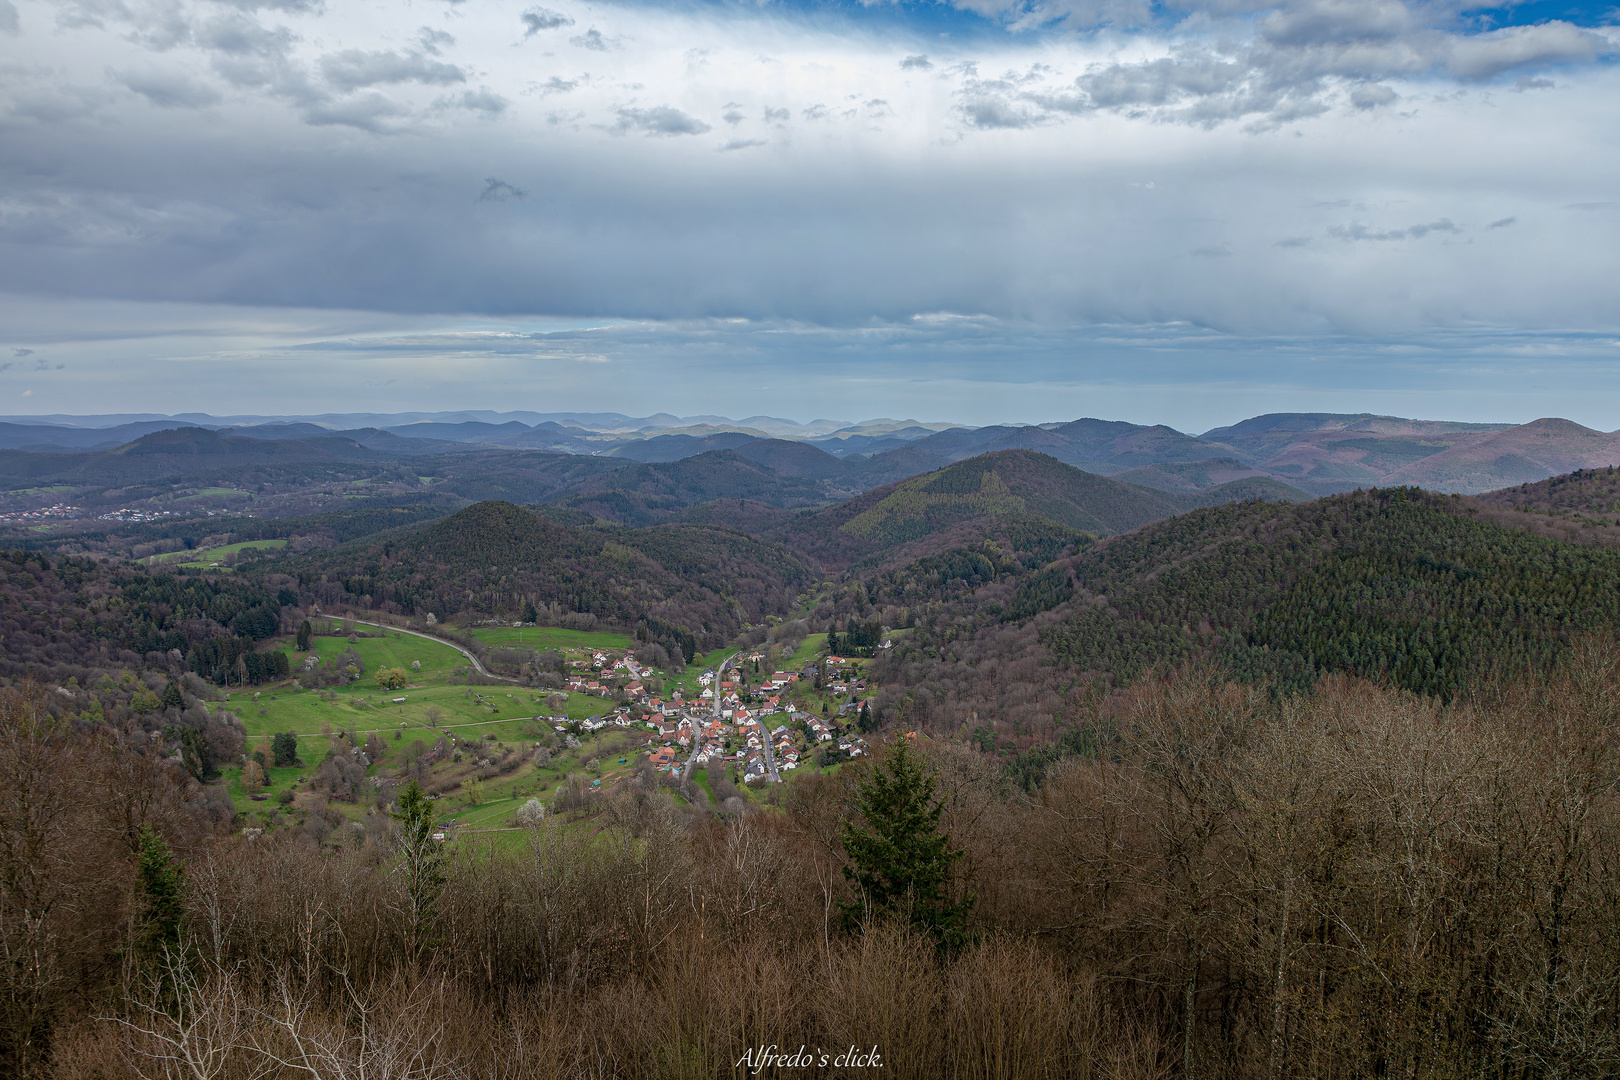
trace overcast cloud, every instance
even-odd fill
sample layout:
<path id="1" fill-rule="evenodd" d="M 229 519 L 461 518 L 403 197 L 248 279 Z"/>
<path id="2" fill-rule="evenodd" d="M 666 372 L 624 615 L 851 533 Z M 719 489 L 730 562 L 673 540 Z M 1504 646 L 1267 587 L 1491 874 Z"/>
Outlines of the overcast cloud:
<path id="1" fill-rule="evenodd" d="M 291 394 L 389 396 L 388 408 L 435 407 L 453 385 L 457 407 L 714 410 L 688 394 L 693 367 L 769 398 L 738 413 L 818 411 L 1045 420 L 1086 413 L 1207 425 L 1274 408 L 1372 409 L 1516 420 L 1526 408 L 1618 428 L 1620 214 L 1611 192 L 1620 168 L 1620 35 L 1606 14 L 1517 25 L 1501 10 L 1368 0 L 1193 4 L 1171 19 L 1133 0 L 961 0 L 950 9 L 685 6 L 388 1 L 364 10 L 306 0 L 0 0 L 0 350 L 34 349 L 51 362 L 0 371 L 1 412 L 228 408 L 232 394 L 290 393 L 284 372 L 309 372 Z M 170 374 L 205 361 L 217 377 L 174 387 Z"/>

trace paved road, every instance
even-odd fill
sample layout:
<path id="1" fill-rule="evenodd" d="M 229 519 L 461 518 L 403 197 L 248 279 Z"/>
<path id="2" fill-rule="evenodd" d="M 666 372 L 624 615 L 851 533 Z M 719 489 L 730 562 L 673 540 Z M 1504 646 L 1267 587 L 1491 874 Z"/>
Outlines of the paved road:
<path id="1" fill-rule="evenodd" d="M 352 621 L 360 625 L 371 626 L 419 637 L 452 647 L 464 656 L 482 676 L 502 682 L 521 686 L 521 681 L 493 674 L 486 669 L 475 655 L 455 642 L 430 634 L 400 627 L 365 620 L 353 619 Z"/>
<path id="2" fill-rule="evenodd" d="M 781 779 L 774 758 L 772 746 L 772 733 L 762 714 L 758 719 L 762 733 L 762 740 L 764 757 L 767 768 L 767 775 L 771 782 L 780 783 Z"/>
<path id="3" fill-rule="evenodd" d="M 711 716 L 719 717 L 721 701 L 720 686 L 725 668 L 731 665 L 737 653 L 721 662 L 716 669 L 716 676 L 713 687 L 714 691 L 711 708 Z M 683 783 L 690 779 L 694 768 L 695 759 L 703 744 L 700 728 L 693 731 L 693 747 L 680 777 Z"/>

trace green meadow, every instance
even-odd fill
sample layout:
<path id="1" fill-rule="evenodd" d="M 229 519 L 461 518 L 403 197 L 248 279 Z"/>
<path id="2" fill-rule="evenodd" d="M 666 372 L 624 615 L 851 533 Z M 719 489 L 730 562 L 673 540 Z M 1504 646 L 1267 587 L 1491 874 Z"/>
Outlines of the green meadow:
<path id="1" fill-rule="evenodd" d="M 313 637 L 310 653 L 297 653 L 284 644 L 292 671 L 300 674 L 307 655 L 320 655 L 323 668 L 330 670 L 346 650 L 353 649 L 364 665 L 363 677 L 350 685 L 306 690 L 294 683 L 229 690 L 227 706 L 241 718 L 248 737 L 248 752 L 263 748 L 272 734 L 289 731 L 297 735 L 303 768 L 270 769 L 269 800 L 250 800 L 241 788 L 239 770 L 227 770 L 227 786 L 237 809 L 267 812 L 276 805 L 272 798 L 301 777 L 308 778 L 325 758 L 333 733 L 352 731 L 362 743 L 373 732 L 382 737 L 391 751 L 380 767 L 393 767 L 397 752 L 418 740 L 431 747 L 446 732 L 461 740 L 477 739 L 513 745 L 534 742 L 552 729 L 534 717 L 553 714 L 543 693 L 510 684 L 468 685 L 450 680 L 467 662 L 453 646 L 391 631 L 352 642 L 338 636 Z M 562 782 L 580 761 L 592 757 L 600 739 L 620 730 L 615 728 L 586 739 L 583 747 L 556 761 L 553 768 L 526 771 L 518 777 L 490 783 L 490 794 L 511 790 L 514 784 L 532 793 Z M 597 696 L 569 693 L 562 713 L 575 721 L 610 711 L 613 702 Z M 403 667 L 410 680 L 402 690 L 379 690 L 375 674 L 383 667 Z"/>
<path id="2" fill-rule="evenodd" d="M 264 540 L 248 541 L 197 551 L 174 552 L 150 557 L 149 562 L 153 564 L 161 563 L 170 566 L 207 568 L 213 563 L 221 560 L 227 555 L 250 549 L 274 549 L 284 547 L 289 543 L 285 538 Z"/>

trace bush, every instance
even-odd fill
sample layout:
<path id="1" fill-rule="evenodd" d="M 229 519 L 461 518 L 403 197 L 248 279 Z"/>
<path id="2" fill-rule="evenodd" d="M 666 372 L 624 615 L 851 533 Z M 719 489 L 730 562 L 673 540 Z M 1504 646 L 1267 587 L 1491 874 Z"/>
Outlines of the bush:
<path id="1" fill-rule="evenodd" d="M 387 690 L 395 690 L 403 688 L 408 684 L 409 678 L 405 670 L 400 667 L 380 668 L 375 675 L 380 689 Z"/>

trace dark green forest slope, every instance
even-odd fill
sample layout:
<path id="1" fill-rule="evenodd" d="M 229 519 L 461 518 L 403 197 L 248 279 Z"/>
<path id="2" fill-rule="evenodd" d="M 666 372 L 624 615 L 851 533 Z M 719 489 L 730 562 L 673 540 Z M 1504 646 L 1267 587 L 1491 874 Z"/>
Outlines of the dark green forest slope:
<path id="1" fill-rule="evenodd" d="M 813 578 L 803 558 L 777 545 L 717 527 L 672 524 L 645 529 L 575 528 L 509 503 L 490 501 L 472 506 L 441 520 L 276 563 L 277 570 L 297 578 L 302 589 L 324 606 L 350 605 L 392 613 L 449 617 L 465 612 L 516 619 L 528 614 L 555 623 L 573 616 L 588 616 L 614 626 L 639 627 L 645 637 L 679 648 L 686 657 L 729 640 L 746 624 L 784 613 Z"/>
<path id="2" fill-rule="evenodd" d="M 1242 503 L 1199 510 L 1103 541 L 1042 570 L 980 576 L 981 588 L 952 602 L 912 609 L 919 625 L 885 661 L 897 696 L 922 682 L 957 688 L 964 712 L 993 712 L 1005 685 L 987 699 L 976 694 L 970 670 L 985 663 L 1018 664 L 1034 650 L 1050 668 L 1021 675 L 1031 700 L 1047 689 L 1102 675 L 1112 686 L 1128 683 L 1159 667 L 1211 659 L 1241 681 L 1270 680 L 1284 690 L 1304 689 L 1323 673 L 1350 672 L 1441 699 L 1453 698 L 1488 676 L 1536 675 L 1550 670 L 1576 635 L 1620 628 L 1620 553 L 1565 543 L 1483 521 L 1462 499 L 1397 489 L 1347 494 L 1303 504 Z M 873 584 L 873 603 L 927 600 L 915 583 L 940 576 L 939 568 L 921 563 Z"/>

